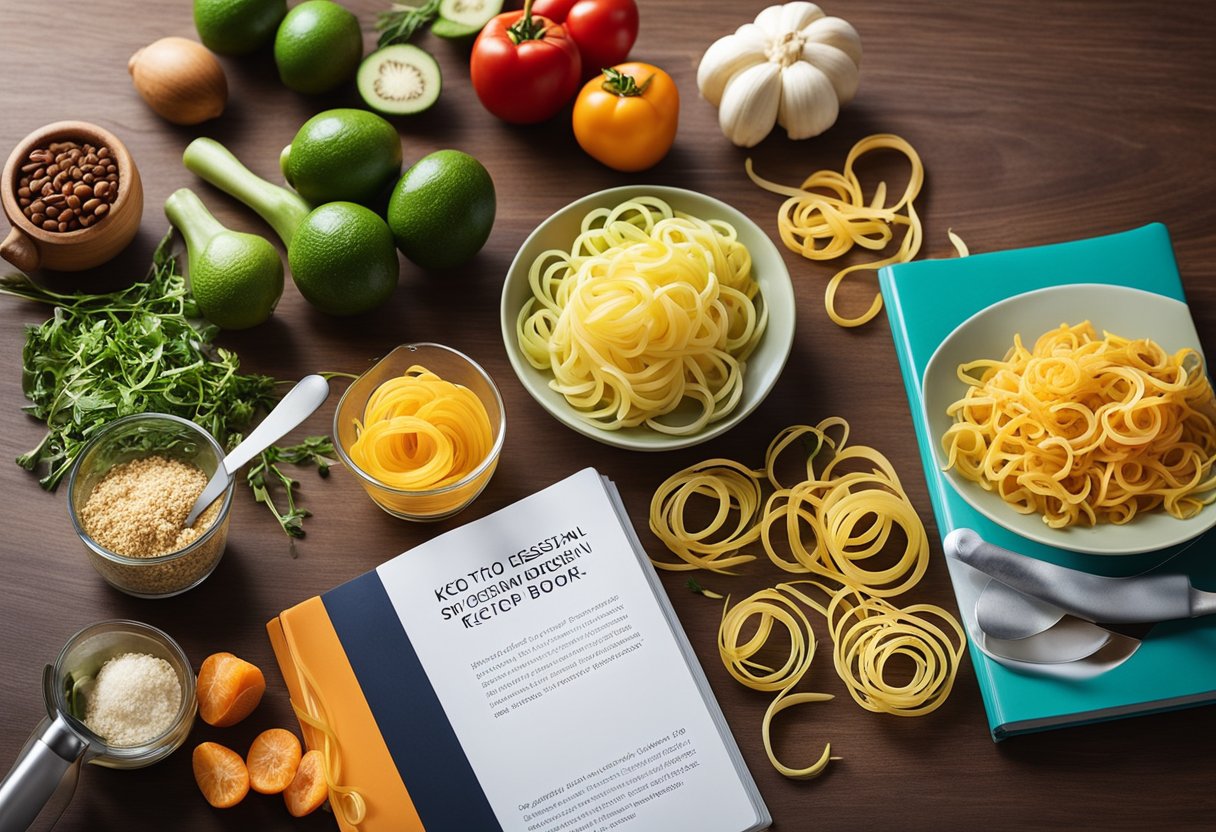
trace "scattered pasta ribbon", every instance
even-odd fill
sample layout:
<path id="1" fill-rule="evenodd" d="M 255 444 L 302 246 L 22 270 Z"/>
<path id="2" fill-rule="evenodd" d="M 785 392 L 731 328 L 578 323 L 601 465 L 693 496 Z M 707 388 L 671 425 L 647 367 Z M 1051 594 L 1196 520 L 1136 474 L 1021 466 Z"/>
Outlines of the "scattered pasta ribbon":
<path id="1" fill-rule="evenodd" d="M 758 187 L 788 197 L 778 211 L 778 231 L 786 247 L 810 260 L 831 260 L 841 256 L 856 246 L 878 252 L 887 248 L 895 235 L 893 227 L 902 226 L 906 229 L 894 254 L 874 261 L 847 266 L 836 273 L 829 281 L 825 291 L 825 306 L 829 318 L 842 327 L 856 327 L 873 319 L 882 309 L 882 294 L 876 293 L 869 309 L 857 317 L 846 317 L 837 311 L 835 298 L 840 285 L 849 274 L 861 270 L 876 270 L 887 265 L 911 261 L 919 251 L 922 241 L 922 226 L 913 204 L 924 182 L 924 168 L 919 156 L 907 140 L 892 134 L 875 134 L 860 140 L 849 152 L 842 172 L 826 170 L 813 173 L 797 188 L 772 182 L 755 174 L 750 157 L 745 163 L 746 173 Z M 886 183 L 880 182 L 868 203 L 853 167 L 868 152 L 889 149 L 905 154 L 911 166 L 909 179 L 904 192 L 894 204 L 888 206 Z"/>
<path id="2" fill-rule="evenodd" d="M 778 585 L 778 589 L 787 592 L 826 615 L 833 642 L 834 666 L 855 701 L 867 710 L 905 717 L 920 716 L 936 710 L 946 699 L 951 691 L 966 644 L 963 628 L 947 611 L 937 605 L 921 604 L 901 609 L 881 598 L 869 597 L 847 586 L 834 591 L 818 583 L 804 581 Z M 912 663 L 913 673 L 902 683 L 888 681 L 888 671 L 902 659 Z M 795 587 L 807 583 L 830 596 L 826 608 Z"/>
<path id="3" fill-rule="evenodd" d="M 444 380 L 421 366 L 413 365 L 403 375 L 382 383 L 368 400 L 362 420 L 356 420 L 357 438 L 348 451 L 351 459 L 364 472 L 386 486 L 403 491 L 424 491 L 441 489 L 459 482 L 475 470 L 489 455 L 494 443 L 493 429 L 485 406 L 470 389 Z"/>
<path id="4" fill-rule="evenodd" d="M 361 793 L 354 787 L 341 785 L 341 759 L 340 748 L 335 730 L 329 724 L 326 707 L 318 692 L 320 689 L 311 673 L 301 664 L 297 664 L 296 669 L 299 686 L 302 693 L 303 704 L 291 700 L 292 707 L 301 723 L 312 728 L 321 735 L 321 749 L 324 778 L 331 797 L 331 805 L 347 824 L 353 827 L 359 825 L 366 817 L 366 802 Z"/>
<path id="5" fill-rule="evenodd" d="M 813 630 L 804 612 L 786 595 L 776 589 L 763 589 L 732 607 L 724 608 L 718 639 L 719 653 L 728 672 L 740 683 L 754 690 L 778 693 L 766 710 L 761 729 L 766 753 L 775 769 L 790 779 L 810 779 L 821 774 L 830 760 L 830 742 L 816 761 L 804 768 L 791 768 L 777 759 L 771 743 L 771 723 L 774 716 L 787 708 L 800 704 L 830 700 L 833 695 L 813 692 L 790 694 L 791 689 L 803 678 L 811 666 L 816 644 Z M 788 634 L 789 654 L 782 667 L 770 668 L 753 659 L 766 644 L 775 625 L 784 628 Z M 754 619 L 755 629 L 751 636 L 743 637 L 751 627 Z"/>
<path id="6" fill-rule="evenodd" d="M 764 468 L 756 471 L 732 460 L 712 459 L 677 472 L 660 485 L 651 500 L 649 526 L 680 562 L 653 561 L 656 567 L 669 570 L 705 569 L 729 575 L 731 568 L 756 559 L 740 550 L 757 540 L 775 565 L 791 573 L 813 573 L 878 596 L 894 596 L 917 584 L 928 567 L 929 538 L 890 462 L 877 450 L 864 446 L 848 446 L 848 423 L 833 417 L 815 426 L 799 425 L 782 430 L 767 448 Z M 787 488 L 780 482 L 778 468 L 781 457 L 799 442 L 808 446 L 804 480 Z M 689 515 L 697 497 L 708 501 L 713 516 L 699 527 Z M 890 561 L 889 543 L 902 535 L 904 551 L 891 564 L 870 568 L 869 559 Z M 761 506 L 762 481 L 774 489 Z"/>
<path id="7" fill-rule="evenodd" d="M 680 472 L 663 483 L 652 498 L 649 527 L 679 558 L 681 562 L 651 561 L 659 568 L 674 571 L 700 569 L 729 574 L 731 567 L 754 560 L 754 555 L 734 554 L 743 546 L 756 540 L 760 534 L 756 522 L 762 507 L 761 487 L 755 472 L 731 460 L 711 459 Z M 699 528 L 692 528 L 686 514 L 690 502 L 697 502 L 700 497 L 717 503 L 712 518 Z"/>
<path id="8" fill-rule="evenodd" d="M 767 709 L 761 729 L 766 751 L 775 770 L 788 777 L 805 780 L 821 773 L 831 759 L 829 744 L 817 761 L 802 769 L 782 764 L 771 748 L 772 717 L 791 706 L 832 698 L 823 693 L 791 693 L 794 686 L 807 674 L 815 651 L 815 636 L 800 603 L 824 615 L 833 641 L 833 662 L 855 701 L 868 710 L 902 716 L 919 716 L 937 709 L 950 693 L 965 646 L 964 631 L 950 613 L 938 606 L 921 604 L 901 609 L 887 600 L 917 584 L 928 568 L 928 536 L 888 459 L 873 448 L 849 444 L 849 424 L 841 418 L 828 418 L 814 426 L 796 425 L 781 431 L 767 447 L 763 468 L 753 469 L 727 459 L 711 459 L 678 472 L 661 485 L 650 502 L 650 527 L 681 562 L 654 564 L 661 568 L 677 570 L 705 569 L 726 574 L 731 567 L 756 559 L 740 550 L 758 540 L 774 564 L 785 571 L 817 576 L 760 590 L 724 612 L 718 635 L 719 654 L 730 675 L 750 689 L 778 693 Z M 777 628 L 788 633 L 789 657 L 777 668 L 756 661 Z M 789 460 L 799 448 L 799 482 L 787 485 Z M 708 521 L 697 524 L 686 514 L 694 502 Z M 912 670 L 893 682 L 891 676 L 910 664 Z M 902 537 L 902 552 L 892 559 L 890 552 Z M 772 490 L 761 508 L 760 497 L 766 484 Z M 869 567 L 870 558 L 883 559 L 885 566 Z"/>
<path id="9" fill-rule="evenodd" d="M 940 439 L 947 458 L 945 467 L 1001 497 L 1018 513 L 1039 513 L 1047 525 L 1054 528 L 1102 523 L 1125 524 L 1140 514 L 1162 508 L 1176 519 L 1190 518 L 1216 499 L 1216 397 L 1203 369 L 1202 357 L 1192 348 L 1170 354 L 1150 339 L 1131 340 L 1106 332 L 1100 340 L 1089 321 L 1072 326 L 1065 324 L 1043 335 L 1027 350 L 1018 334 L 1004 360 L 977 360 L 959 365 L 958 376 L 969 389 L 946 410 L 955 421 Z"/>
<path id="10" fill-rule="evenodd" d="M 951 229 L 947 229 L 948 238 L 954 247 L 958 257 L 963 258 L 970 256 L 969 248 L 964 240 L 956 233 Z"/>
<path id="11" fill-rule="evenodd" d="M 549 386 L 563 396 L 582 420 L 609 431 L 643 425 L 664 434 L 689 435 L 731 414 L 741 400 L 745 362 L 759 342 L 767 325 L 768 311 L 751 276 L 751 256 L 732 225 L 720 220 L 707 221 L 676 211 L 660 198 L 644 196 L 586 214 L 570 251 L 546 250 L 532 264 L 528 273 L 532 294 L 517 316 L 516 333 L 524 355 L 533 367 L 553 373 Z"/>

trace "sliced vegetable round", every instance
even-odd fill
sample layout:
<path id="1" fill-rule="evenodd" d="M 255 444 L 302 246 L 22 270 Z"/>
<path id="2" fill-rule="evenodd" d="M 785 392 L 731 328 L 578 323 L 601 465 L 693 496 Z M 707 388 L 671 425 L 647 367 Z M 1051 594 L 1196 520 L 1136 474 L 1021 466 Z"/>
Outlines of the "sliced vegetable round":
<path id="1" fill-rule="evenodd" d="M 420 48 L 409 44 L 396 44 L 377 50 L 362 61 L 357 76 L 357 85 L 364 102 L 375 111 L 388 115 L 409 115 L 425 111 L 435 103 L 441 91 L 442 81 L 439 65 L 431 55 Z"/>
<path id="2" fill-rule="evenodd" d="M 441 0 L 438 10 L 438 16 L 431 27 L 431 32 L 438 37 L 449 39 L 459 39 L 472 37 L 478 34 L 485 25 L 502 10 L 503 0 Z"/>

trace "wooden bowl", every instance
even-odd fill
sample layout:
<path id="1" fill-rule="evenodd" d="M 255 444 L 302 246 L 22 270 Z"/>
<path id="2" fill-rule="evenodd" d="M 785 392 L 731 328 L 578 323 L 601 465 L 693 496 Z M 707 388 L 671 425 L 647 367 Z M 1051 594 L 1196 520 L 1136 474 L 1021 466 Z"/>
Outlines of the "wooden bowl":
<path id="1" fill-rule="evenodd" d="M 0 256 L 27 274 L 40 269 L 79 271 L 107 262 L 128 245 L 137 233 L 143 211 L 143 191 L 138 169 L 124 144 L 114 135 L 98 125 L 81 121 L 61 121 L 44 126 L 26 136 L 14 149 L 5 164 L 0 182 L 0 202 L 13 229 L 0 245 Z M 118 167 L 119 193 L 107 216 L 89 227 L 65 232 L 49 232 L 35 225 L 24 215 L 18 202 L 17 191 L 22 167 L 32 150 L 64 139 L 109 147 Z"/>

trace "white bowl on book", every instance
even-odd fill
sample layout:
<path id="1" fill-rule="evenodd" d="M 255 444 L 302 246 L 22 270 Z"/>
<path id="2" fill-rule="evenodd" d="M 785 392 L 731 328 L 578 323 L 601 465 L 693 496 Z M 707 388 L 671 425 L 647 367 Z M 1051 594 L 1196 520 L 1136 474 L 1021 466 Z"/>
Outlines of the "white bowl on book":
<path id="1" fill-rule="evenodd" d="M 1127 524 L 1100 523 L 1092 527 L 1051 528 L 1038 513 L 1020 514 L 1000 496 L 948 469 L 941 439 L 953 422 L 946 409 L 963 396 L 968 386 L 957 377 L 958 365 L 984 358 L 1001 359 L 1012 346 L 1015 333 L 1020 333 L 1028 349 L 1040 335 L 1065 323 L 1073 325 L 1089 320 L 1100 335 L 1105 330 L 1125 338 L 1150 338 L 1170 353 L 1187 347 L 1203 353 L 1187 304 L 1172 298 L 1132 288 L 1105 284 L 1070 284 L 1045 288 L 1009 298 L 984 309 L 962 323 L 940 344 L 926 366 L 923 382 L 924 415 L 935 461 L 950 484 L 971 507 L 995 523 L 1029 540 L 1066 550 L 1090 554 L 1117 555 L 1159 551 L 1192 539 L 1216 525 L 1216 505 L 1208 506 L 1189 519 L 1178 519 L 1160 509 L 1138 514 Z"/>
<path id="2" fill-rule="evenodd" d="M 685 189 L 652 185 L 633 185 L 598 191 L 568 204 L 541 223 L 524 242 L 507 272 L 501 299 L 501 329 L 510 363 L 525 389 L 546 410 L 565 426 L 605 444 L 632 450 L 658 451 L 689 447 L 719 436 L 741 422 L 761 404 L 779 377 L 792 348 L 796 308 L 792 284 L 784 260 L 768 235 L 740 211 L 715 198 Z M 677 210 L 704 220 L 720 219 L 731 224 L 752 258 L 752 274 L 769 315 L 766 331 L 745 365 L 742 398 L 728 415 L 688 435 L 667 434 L 644 426 L 608 430 L 591 423 L 574 410 L 562 394 L 548 386 L 553 374 L 533 367 L 523 353 L 516 334 L 517 318 L 530 296 L 529 267 L 543 252 L 554 249 L 569 251 L 580 230 L 581 219 L 593 209 L 616 206 L 627 200 L 646 195 L 660 198 Z M 685 414 L 682 408 L 663 418 L 679 423 Z"/>

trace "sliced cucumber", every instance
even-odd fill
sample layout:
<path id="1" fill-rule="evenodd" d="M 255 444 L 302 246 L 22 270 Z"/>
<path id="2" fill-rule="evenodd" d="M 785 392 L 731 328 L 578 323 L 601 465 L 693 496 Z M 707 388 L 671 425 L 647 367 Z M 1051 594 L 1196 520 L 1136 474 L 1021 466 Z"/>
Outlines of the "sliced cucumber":
<path id="1" fill-rule="evenodd" d="M 408 44 L 396 44 L 377 50 L 363 60 L 357 74 L 357 84 L 360 94 L 367 105 L 377 112 L 388 115 L 407 115 L 421 112 L 431 107 L 440 95 L 442 83 L 439 65 L 431 55 L 418 47 Z"/>
<path id="2" fill-rule="evenodd" d="M 436 36 L 449 39 L 460 39 L 476 36 L 486 23 L 501 11 L 503 4 L 502 0 L 441 0 L 438 11 L 438 16 L 431 27 L 431 32 Z"/>

